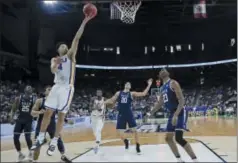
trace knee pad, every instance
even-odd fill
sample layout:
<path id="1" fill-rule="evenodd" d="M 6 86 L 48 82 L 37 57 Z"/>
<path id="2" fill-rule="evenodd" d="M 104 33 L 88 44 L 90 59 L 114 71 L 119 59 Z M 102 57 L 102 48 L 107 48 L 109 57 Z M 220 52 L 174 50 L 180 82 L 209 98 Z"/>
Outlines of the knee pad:
<path id="1" fill-rule="evenodd" d="M 179 130 L 178 129 L 175 133 L 175 138 L 176 142 L 182 146 L 183 148 L 187 143 L 187 142 L 183 137 L 183 131 Z"/>

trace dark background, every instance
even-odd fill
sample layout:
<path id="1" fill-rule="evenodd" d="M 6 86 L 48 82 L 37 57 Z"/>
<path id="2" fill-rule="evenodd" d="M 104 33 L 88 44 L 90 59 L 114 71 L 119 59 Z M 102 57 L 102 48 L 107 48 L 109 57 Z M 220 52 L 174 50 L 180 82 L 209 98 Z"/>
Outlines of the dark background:
<path id="1" fill-rule="evenodd" d="M 237 0 L 207 0 L 207 19 L 194 19 L 193 14 L 193 4 L 197 1 L 193 0 L 175 0 L 171 1 L 163 0 L 156 1 L 143 1 L 141 6 L 136 16 L 136 22 L 131 25 L 124 24 L 119 20 L 110 20 L 110 1 L 98 1 L 95 3 L 98 8 L 98 16 L 88 24 L 80 41 L 77 59 L 78 64 L 113 66 L 132 66 L 145 65 L 178 64 L 193 63 L 213 61 L 236 58 L 237 43 L 231 46 L 231 38 L 237 38 Z M 52 82 L 52 77 L 49 70 L 49 60 L 56 55 L 55 48 L 55 44 L 60 41 L 64 41 L 70 45 L 75 33 L 79 27 L 83 17 L 82 9 L 84 4 L 83 1 L 70 1 L 66 2 L 60 1 L 54 5 L 46 5 L 41 1 L 10 0 L 12 1 L 0 1 L 0 35 L 1 65 L 4 69 L 1 74 L 1 79 L 9 79 L 16 80 L 20 78 L 29 78 L 46 83 Z M 213 66 L 193 68 L 172 69 L 172 76 L 184 83 L 192 84 L 194 83 L 199 84 L 201 78 L 206 78 L 207 81 L 216 79 L 216 82 L 236 81 L 237 63 L 217 66 Z M 100 82 L 105 83 L 105 79 L 108 80 L 123 81 L 141 78 L 144 80 L 151 76 L 155 78 L 159 70 L 108 71 L 100 70 L 79 70 L 76 75 L 80 82 L 87 83 L 87 80 L 92 80 L 99 84 Z M 176 45 L 181 45 L 182 51 L 169 52 L 170 46 L 176 47 Z M 113 52 L 105 52 L 103 48 L 113 48 Z M 116 55 L 116 47 L 120 47 L 120 55 Z M 148 52 L 145 56 L 144 49 L 146 45 L 148 48 Z M 204 51 L 200 46 L 204 43 Z M 191 50 L 188 49 L 188 45 L 191 45 Z M 152 47 L 155 47 L 155 52 L 152 51 Z M 167 46 L 168 51 L 165 50 Z M 15 69 L 14 66 L 19 68 Z"/>

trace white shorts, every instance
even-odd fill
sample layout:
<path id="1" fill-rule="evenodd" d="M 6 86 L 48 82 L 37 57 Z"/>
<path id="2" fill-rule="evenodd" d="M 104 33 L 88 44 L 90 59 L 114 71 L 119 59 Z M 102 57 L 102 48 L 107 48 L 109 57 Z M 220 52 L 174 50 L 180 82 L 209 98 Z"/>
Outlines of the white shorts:
<path id="1" fill-rule="evenodd" d="M 48 108 L 59 111 L 59 112 L 66 113 L 68 112 L 71 102 L 73 98 L 74 92 L 74 87 L 67 85 L 63 85 L 55 84 L 52 88 L 45 102 L 45 107 Z"/>

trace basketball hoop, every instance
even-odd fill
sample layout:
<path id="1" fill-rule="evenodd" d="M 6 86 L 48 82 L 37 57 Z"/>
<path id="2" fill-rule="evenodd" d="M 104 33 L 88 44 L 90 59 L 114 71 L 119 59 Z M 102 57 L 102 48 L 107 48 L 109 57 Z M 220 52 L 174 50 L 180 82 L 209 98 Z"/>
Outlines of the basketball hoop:
<path id="1" fill-rule="evenodd" d="M 118 2 L 113 2 L 111 5 L 111 19 L 119 19 L 123 22 L 127 24 L 133 24 L 135 21 L 135 17 L 138 10 L 141 5 L 141 1 L 116 1 Z"/>

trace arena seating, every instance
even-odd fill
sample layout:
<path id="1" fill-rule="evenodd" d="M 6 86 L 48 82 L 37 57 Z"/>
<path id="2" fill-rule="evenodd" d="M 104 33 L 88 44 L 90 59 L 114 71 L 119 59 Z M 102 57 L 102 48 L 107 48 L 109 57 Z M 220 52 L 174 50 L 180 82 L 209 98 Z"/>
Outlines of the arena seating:
<path id="1" fill-rule="evenodd" d="M 226 112 L 230 114 L 230 110 L 236 110 L 236 103 L 231 102 L 236 100 L 237 93 L 235 88 L 230 86 L 221 86 L 219 87 L 213 87 L 193 90 L 191 89 L 187 89 L 183 90 L 186 102 L 185 101 L 186 106 L 190 107 L 199 106 L 210 106 L 218 108 L 220 112 L 226 113 Z M 11 110 L 11 106 L 16 96 L 23 92 L 25 85 L 30 83 L 24 83 L 20 81 L 17 83 L 13 83 L 9 81 L 0 81 L 0 98 L 1 102 L 0 119 L 0 123 L 7 123 L 9 120 L 9 115 Z M 69 117 L 76 117 L 89 115 L 89 105 L 90 99 L 96 90 L 90 89 L 86 90 L 76 91 L 73 102 L 72 103 L 71 108 L 67 116 Z M 156 97 L 152 95 L 148 95 L 147 97 L 143 98 L 139 98 L 135 99 L 133 104 L 135 109 L 141 111 L 150 109 L 153 105 L 156 100 Z M 109 111 L 107 115 L 111 119 L 115 118 L 116 111 Z M 43 91 L 42 87 L 36 95 L 40 95 Z M 110 92 L 111 95 L 114 92 Z M 135 115 L 137 113 L 135 110 Z"/>

